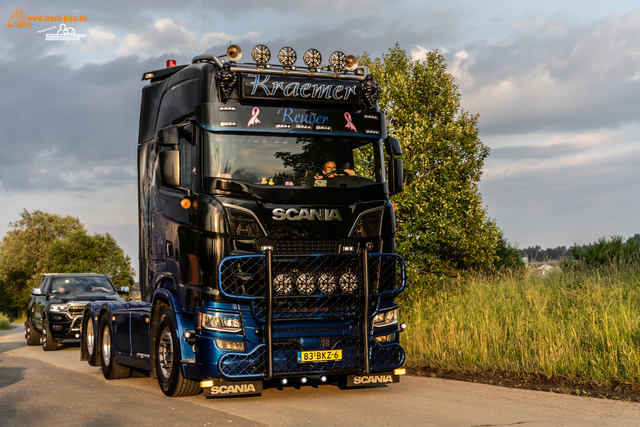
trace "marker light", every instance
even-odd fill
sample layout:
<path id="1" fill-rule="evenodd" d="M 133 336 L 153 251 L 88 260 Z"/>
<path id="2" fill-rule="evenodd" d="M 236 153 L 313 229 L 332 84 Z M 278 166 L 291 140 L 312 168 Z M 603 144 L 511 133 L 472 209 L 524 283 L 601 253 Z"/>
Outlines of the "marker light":
<path id="1" fill-rule="evenodd" d="M 181 203 L 181 207 L 186 210 L 187 208 L 188 210 L 191 206 L 191 202 L 190 200 L 185 198 L 186 199 L 182 199 Z"/>
<path id="2" fill-rule="evenodd" d="M 254 47 L 251 54 L 252 58 L 258 67 L 263 67 L 267 64 L 271 57 L 270 49 L 265 45 L 259 44 Z"/>
<path id="3" fill-rule="evenodd" d="M 177 66 L 177 64 L 176 60 L 171 59 L 166 61 L 166 67 L 169 68 Z"/>
<path id="4" fill-rule="evenodd" d="M 303 59 L 304 63 L 306 64 L 310 71 L 315 72 L 321 64 L 322 60 L 322 56 L 320 52 L 316 49 L 311 48 L 307 50 L 304 54 Z"/>
<path id="5" fill-rule="evenodd" d="M 398 368 L 393 371 L 394 375 L 405 375 L 406 373 L 406 369 L 404 368 Z"/>
<path id="6" fill-rule="evenodd" d="M 278 58 L 282 65 L 285 70 L 289 70 L 297 60 L 297 55 L 294 49 L 290 47 L 283 47 L 278 54 Z"/>
<path id="7" fill-rule="evenodd" d="M 329 59 L 329 63 L 333 72 L 337 73 L 341 73 L 345 71 L 347 64 L 347 57 L 342 51 L 336 51 L 331 54 Z"/>
<path id="8" fill-rule="evenodd" d="M 200 382 L 200 387 L 203 388 L 213 387 L 214 385 L 214 381 L 212 380 L 205 380 Z"/>

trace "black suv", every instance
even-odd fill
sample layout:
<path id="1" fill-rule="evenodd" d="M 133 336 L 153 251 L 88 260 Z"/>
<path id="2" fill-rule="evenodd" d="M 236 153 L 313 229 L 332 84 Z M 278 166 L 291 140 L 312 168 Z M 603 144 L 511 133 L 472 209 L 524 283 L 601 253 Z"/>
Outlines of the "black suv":
<path id="1" fill-rule="evenodd" d="M 118 294 L 124 294 L 129 292 L 128 287 L 123 287 L 117 291 L 112 283 L 105 275 L 89 273 L 56 273 L 54 274 L 44 274 L 39 288 L 32 289 L 25 325 L 25 336 L 28 345 L 33 346 L 41 343 L 44 350 L 49 351 L 58 349 L 58 340 L 72 340 L 80 338 L 83 312 L 86 303 L 94 301 L 118 300 L 124 302 Z"/>

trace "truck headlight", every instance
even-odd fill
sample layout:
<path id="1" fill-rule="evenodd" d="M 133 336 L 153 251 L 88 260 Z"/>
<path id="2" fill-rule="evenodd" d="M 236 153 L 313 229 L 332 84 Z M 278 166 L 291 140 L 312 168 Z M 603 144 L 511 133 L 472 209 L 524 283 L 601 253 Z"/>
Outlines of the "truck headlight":
<path id="1" fill-rule="evenodd" d="M 373 323 L 374 327 L 383 327 L 395 324 L 398 322 L 398 308 L 384 312 L 379 313 L 373 317 Z"/>
<path id="2" fill-rule="evenodd" d="M 55 312 L 66 312 L 68 308 L 69 304 L 51 304 L 50 307 L 50 311 Z"/>
<path id="3" fill-rule="evenodd" d="M 221 317 L 221 316 L 200 311 L 198 321 L 198 326 L 202 329 L 228 333 L 238 333 L 242 332 L 242 323 L 239 317 Z"/>
<path id="4" fill-rule="evenodd" d="M 231 350 L 243 352 L 245 351 L 245 343 L 243 342 L 232 341 L 222 340 L 216 339 L 216 344 L 220 349 L 227 350 Z"/>

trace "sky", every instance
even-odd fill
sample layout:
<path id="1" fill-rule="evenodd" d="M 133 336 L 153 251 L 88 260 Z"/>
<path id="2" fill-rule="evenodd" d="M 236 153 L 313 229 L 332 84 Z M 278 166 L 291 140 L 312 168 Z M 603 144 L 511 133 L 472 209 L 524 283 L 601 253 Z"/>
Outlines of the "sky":
<path id="1" fill-rule="evenodd" d="M 640 234 L 640 109 L 640 4 L 636 1 L 477 1 L 327 0 L 293 1 L 289 0 L 199 1 L 21 1 L 0 5 L 0 16 L 8 22 L 15 8 L 20 7 L 27 16 L 76 17 L 76 22 L 40 21 L 27 28 L 3 26 L 0 32 L 0 77 L 3 85 L 0 100 L 0 237 L 25 209 L 78 217 L 90 233 L 110 233 L 137 265 L 136 149 L 143 73 L 163 67 L 168 58 L 184 64 L 203 52 L 222 55 L 230 42 L 241 46 L 247 56 L 255 44 L 266 44 L 274 53 L 286 45 L 295 48 L 300 59 L 307 48 L 318 48 L 326 59 L 335 49 L 349 54 L 379 57 L 397 43 L 416 60 L 424 59 L 426 51 L 439 50 L 459 88 L 463 109 L 479 116 L 480 139 L 492 150 L 485 162 L 479 187 L 485 207 L 510 242 L 522 248 L 538 245 L 544 248 L 590 243 L 603 236 Z M 64 29 L 75 32 L 77 40 L 56 40 L 56 35 Z"/>

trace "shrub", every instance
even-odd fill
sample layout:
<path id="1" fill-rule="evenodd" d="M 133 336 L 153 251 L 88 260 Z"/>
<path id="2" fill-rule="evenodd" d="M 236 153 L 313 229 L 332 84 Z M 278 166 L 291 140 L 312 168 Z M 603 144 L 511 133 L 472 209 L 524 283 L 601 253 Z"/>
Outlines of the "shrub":
<path id="1" fill-rule="evenodd" d="M 2 313 L 0 313 L 0 330 L 10 330 L 11 328 L 10 321 L 8 317 Z"/>

